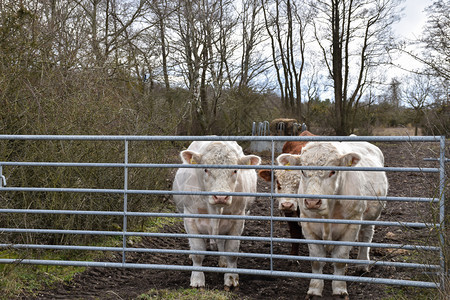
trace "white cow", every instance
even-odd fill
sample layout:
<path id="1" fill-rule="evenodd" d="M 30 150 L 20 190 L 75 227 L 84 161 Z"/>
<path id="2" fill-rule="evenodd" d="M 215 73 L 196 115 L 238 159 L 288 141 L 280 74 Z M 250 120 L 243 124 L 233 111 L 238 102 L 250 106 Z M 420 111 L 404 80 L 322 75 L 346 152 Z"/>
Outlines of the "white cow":
<path id="1" fill-rule="evenodd" d="M 225 169 L 211 168 L 207 169 L 191 168 L 180 168 L 176 174 L 173 186 L 173 191 L 202 191 L 223 193 L 238 192 L 255 193 L 256 189 L 257 176 L 254 169 Z M 188 149 L 179 153 L 184 164 L 229 165 L 258 165 L 261 161 L 260 157 L 253 155 L 244 155 L 241 147 L 235 142 L 230 141 L 222 142 L 196 141 L 190 144 Z M 254 197 L 231 196 L 221 195 L 204 196 L 192 195 L 174 195 L 174 200 L 179 211 L 188 214 L 211 214 L 234 215 L 244 215 L 248 212 L 250 204 L 254 201 Z M 244 220 L 197 218 L 184 218 L 184 224 L 187 234 L 225 235 L 240 236 L 244 228 Z M 218 239 L 210 242 L 213 247 L 217 247 L 220 252 L 239 252 L 240 240 L 231 240 Z M 205 286 L 205 280 L 204 273 L 193 271 L 191 275 L 190 286 L 200 288 Z M 238 274 L 226 273 L 224 277 L 224 285 L 226 290 L 239 285 Z M 219 267 L 237 268 L 237 257 L 229 256 L 224 256 L 219 258 Z M 190 250 L 205 251 L 207 247 L 205 239 L 189 238 Z M 194 266 L 201 266 L 205 255 L 190 255 Z"/>
<path id="2" fill-rule="evenodd" d="M 348 171 L 326 170 L 302 170 L 300 183 L 298 193 L 312 195 L 337 195 L 386 196 L 388 188 L 387 178 L 385 172 L 375 171 Z M 277 159 L 280 164 L 285 165 L 318 166 L 384 167 L 384 156 L 379 148 L 367 142 L 309 142 L 300 155 L 282 154 Z M 377 220 L 385 203 L 381 201 L 361 200 L 349 200 L 314 198 L 299 198 L 298 203 L 302 218 L 313 218 L 359 220 Z M 302 222 L 302 230 L 306 239 L 320 240 L 349 241 L 372 242 L 375 225 L 336 224 Z M 347 259 L 352 246 L 327 246 L 315 244 L 308 244 L 310 256 L 325 257 L 328 250 L 333 258 Z M 324 281 L 312 278 L 306 298 L 322 295 Z M 348 299 L 346 281 L 332 281 L 332 294 Z M 360 247 L 357 259 L 369 260 L 369 247 Z M 344 275 L 346 266 L 342 263 L 334 263 L 334 275 Z M 313 273 L 322 273 L 324 263 L 315 261 L 311 263 Z M 368 265 L 362 265 L 361 269 L 368 270 Z"/>

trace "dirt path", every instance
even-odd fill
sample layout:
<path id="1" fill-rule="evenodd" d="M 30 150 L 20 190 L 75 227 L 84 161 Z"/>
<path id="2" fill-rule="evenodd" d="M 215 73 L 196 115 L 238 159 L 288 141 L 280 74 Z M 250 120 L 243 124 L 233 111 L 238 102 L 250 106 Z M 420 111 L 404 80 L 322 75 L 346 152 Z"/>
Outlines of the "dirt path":
<path id="1" fill-rule="evenodd" d="M 150 289 L 173 289 L 189 287 L 190 274 L 186 272 L 151 270 L 90 268 L 78 275 L 69 284 L 61 284 L 54 288 L 38 292 L 36 299 L 132 299 Z M 241 288 L 233 293 L 240 299 L 303 299 L 310 280 L 302 279 L 240 275 Z M 405 144 L 379 144 L 386 157 L 386 166 L 392 167 L 405 166 L 435 167 L 435 163 L 421 161 L 426 157 L 437 157 L 429 147 L 429 143 L 413 147 Z M 427 191 L 432 191 L 437 182 L 436 175 L 403 173 L 388 173 L 390 187 L 389 196 L 429 196 Z M 433 231 L 429 229 L 415 230 L 397 227 L 376 228 L 374 242 L 393 243 L 428 243 Z M 380 220 L 401 221 L 422 221 L 429 218 L 430 204 L 389 202 Z M 135 263 L 191 265 L 190 259 L 184 255 L 148 254 L 130 253 L 127 261 Z M 387 295 L 386 286 L 348 282 L 348 289 L 351 299 L 381 299 Z M 137 247 L 173 249 L 190 249 L 186 239 L 146 238 Z M 400 278 L 415 278 L 421 271 L 388 267 L 374 267 L 366 277 Z M 371 249 L 371 259 L 401 261 L 414 255 L 407 251 L 394 252 L 387 249 Z M 274 269 L 301 272 L 311 272 L 310 263 L 302 261 L 274 260 Z M 270 223 L 262 221 L 247 221 L 244 236 L 268 236 L 270 231 Z M 243 258 L 238 260 L 239 268 L 254 268 L 269 269 L 270 263 L 269 259 Z M 252 242 L 243 241 L 241 245 L 241 252 L 256 253 L 269 253 L 270 243 Z M 206 273 L 207 289 L 223 289 L 223 273 Z M 257 199 L 251 211 L 251 215 L 270 215 L 268 199 Z M 286 223 L 274 223 L 274 235 L 278 237 L 288 237 Z M 274 244 L 274 254 L 288 254 L 290 245 L 286 244 Z M 176 233 L 184 232 L 183 224 L 179 223 L 174 226 L 165 226 L 164 232 Z M 217 257 L 206 257 L 205 266 L 217 266 Z M 324 300 L 331 296 L 331 283 L 325 281 Z M 259 191 L 266 191 L 267 187 L 259 178 Z M 300 246 L 301 255 L 308 256 L 307 246 Z M 324 273 L 332 273 L 331 265 L 326 266 Z M 121 261 L 120 255 L 116 254 L 112 261 Z M 353 269 L 350 265 L 348 274 L 354 275 Z M 355 249 L 350 256 L 355 257 Z"/>

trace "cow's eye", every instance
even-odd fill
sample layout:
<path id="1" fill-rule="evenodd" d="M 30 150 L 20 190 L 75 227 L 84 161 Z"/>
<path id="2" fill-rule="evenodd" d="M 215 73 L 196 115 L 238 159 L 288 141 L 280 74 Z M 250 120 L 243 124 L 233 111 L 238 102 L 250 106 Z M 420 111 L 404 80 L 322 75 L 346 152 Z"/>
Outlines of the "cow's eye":
<path id="1" fill-rule="evenodd" d="M 208 169 L 204 169 L 204 172 L 207 173 L 208 173 Z"/>
<path id="2" fill-rule="evenodd" d="M 331 177 L 336 174 L 336 171 L 332 171 L 329 173 L 329 177 Z"/>
<path id="3" fill-rule="evenodd" d="M 233 174 L 237 174 L 237 170 L 233 170 Z"/>
<path id="4" fill-rule="evenodd" d="M 302 175 L 305 177 L 307 177 L 305 171 L 303 170 L 301 170 Z"/>

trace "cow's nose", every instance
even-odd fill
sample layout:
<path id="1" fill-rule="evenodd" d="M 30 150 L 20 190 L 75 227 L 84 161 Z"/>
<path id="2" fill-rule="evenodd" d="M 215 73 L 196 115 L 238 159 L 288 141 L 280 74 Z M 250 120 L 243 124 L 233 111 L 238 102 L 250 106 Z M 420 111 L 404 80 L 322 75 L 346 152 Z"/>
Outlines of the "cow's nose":
<path id="1" fill-rule="evenodd" d="M 229 196 L 219 196 L 213 195 L 213 199 L 216 204 L 226 204 L 229 198 Z"/>
<path id="2" fill-rule="evenodd" d="M 320 199 L 305 199 L 304 201 L 306 208 L 311 209 L 316 209 L 320 208 L 321 204 L 322 204 L 322 200 Z"/>
<path id="3" fill-rule="evenodd" d="M 294 204 L 291 202 L 282 202 L 281 205 L 282 209 L 285 210 L 292 210 Z"/>

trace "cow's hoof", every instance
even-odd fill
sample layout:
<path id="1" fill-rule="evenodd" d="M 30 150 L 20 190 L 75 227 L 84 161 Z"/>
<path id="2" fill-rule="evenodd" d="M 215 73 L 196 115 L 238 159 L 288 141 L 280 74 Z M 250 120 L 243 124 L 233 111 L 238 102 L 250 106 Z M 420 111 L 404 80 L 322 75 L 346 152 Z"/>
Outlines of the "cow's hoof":
<path id="1" fill-rule="evenodd" d="M 370 272 L 370 266 L 368 265 L 360 265 L 356 267 L 356 269 L 355 273 L 358 274 L 363 275 Z"/>
<path id="2" fill-rule="evenodd" d="M 219 267 L 226 268 L 227 266 L 227 262 L 225 257 L 221 256 L 220 256 L 218 264 Z"/>
<path id="3" fill-rule="evenodd" d="M 239 276 L 238 274 L 230 273 L 225 273 L 224 278 L 224 286 L 233 287 L 235 288 L 239 286 Z"/>
<path id="4" fill-rule="evenodd" d="M 230 286 L 224 285 L 224 289 L 226 292 L 237 291 L 239 290 L 239 286 Z"/>

